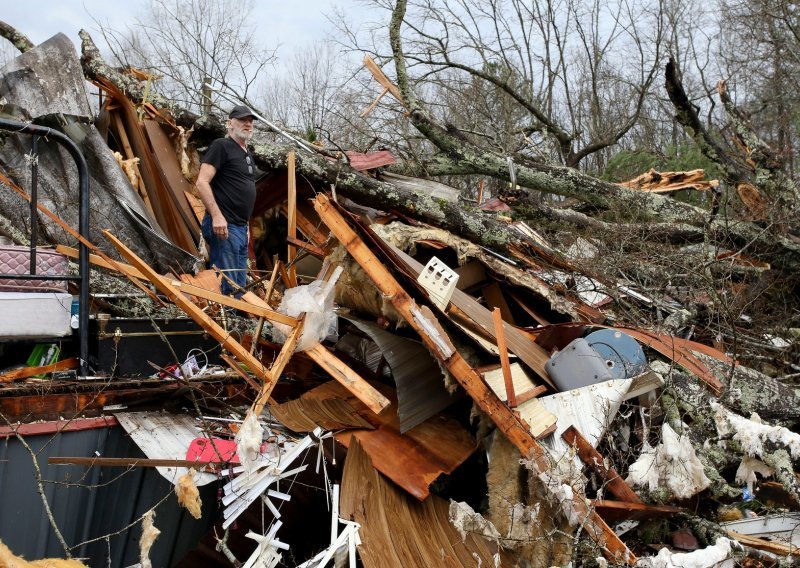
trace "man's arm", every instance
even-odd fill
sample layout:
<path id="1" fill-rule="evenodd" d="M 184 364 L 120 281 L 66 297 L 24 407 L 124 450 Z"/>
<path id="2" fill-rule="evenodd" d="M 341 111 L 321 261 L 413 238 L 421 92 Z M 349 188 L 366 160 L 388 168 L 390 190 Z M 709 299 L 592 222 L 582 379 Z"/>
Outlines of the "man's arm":
<path id="1" fill-rule="evenodd" d="M 228 231 L 227 222 L 225 218 L 222 214 L 214 198 L 210 183 L 216 173 L 216 167 L 207 163 L 202 163 L 199 172 L 196 184 L 197 189 L 201 200 L 212 220 L 212 232 L 219 238 L 224 240 L 228 238 Z"/>

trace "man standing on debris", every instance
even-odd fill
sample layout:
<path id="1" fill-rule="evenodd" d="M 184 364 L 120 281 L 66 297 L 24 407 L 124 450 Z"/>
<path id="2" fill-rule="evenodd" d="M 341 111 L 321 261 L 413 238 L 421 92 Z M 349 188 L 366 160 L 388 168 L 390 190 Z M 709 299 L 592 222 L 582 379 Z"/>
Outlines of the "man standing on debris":
<path id="1" fill-rule="evenodd" d="M 254 113 L 246 106 L 238 105 L 231 110 L 227 124 L 228 136 L 214 140 L 203 156 L 196 186 L 206 211 L 202 224 L 202 234 L 209 247 L 210 257 L 209 261 L 239 286 L 245 287 L 248 255 L 248 222 L 253 210 L 256 195 L 255 184 L 255 163 L 247 144 L 253 132 Z M 240 295 L 224 277 L 221 284 L 223 293 Z"/>

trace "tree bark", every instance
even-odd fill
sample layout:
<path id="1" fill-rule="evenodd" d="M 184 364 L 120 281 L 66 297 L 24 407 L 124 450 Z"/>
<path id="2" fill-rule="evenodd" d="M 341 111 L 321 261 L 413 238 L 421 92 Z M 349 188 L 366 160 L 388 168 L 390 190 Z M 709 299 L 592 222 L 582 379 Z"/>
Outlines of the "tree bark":
<path id="1" fill-rule="evenodd" d="M 26 36 L 7 23 L 0 20 L 0 36 L 6 39 L 18 50 L 23 53 L 35 47 L 35 44 Z"/>

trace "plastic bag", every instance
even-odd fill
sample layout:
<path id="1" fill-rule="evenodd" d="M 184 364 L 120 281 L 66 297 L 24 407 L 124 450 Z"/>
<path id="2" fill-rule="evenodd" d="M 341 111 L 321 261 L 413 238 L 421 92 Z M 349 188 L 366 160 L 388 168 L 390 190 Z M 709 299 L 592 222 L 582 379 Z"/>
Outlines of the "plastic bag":
<path id="1" fill-rule="evenodd" d="M 305 312 L 306 316 L 303 331 L 294 352 L 305 351 L 313 347 L 326 337 L 330 328 L 335 325 L 337 316 L 334 311 L 334 288 L 336 282 L 343 271 L 342 267 L 337 267 L 332 276 L 327 282 L 323 280 L 316 280 L 311 283 L 286 290 L 277 311 L 288 316 L 296 317 Z M 284 341 L 293 328 L 287 325 L 276 323 L 274 326 Z"/>

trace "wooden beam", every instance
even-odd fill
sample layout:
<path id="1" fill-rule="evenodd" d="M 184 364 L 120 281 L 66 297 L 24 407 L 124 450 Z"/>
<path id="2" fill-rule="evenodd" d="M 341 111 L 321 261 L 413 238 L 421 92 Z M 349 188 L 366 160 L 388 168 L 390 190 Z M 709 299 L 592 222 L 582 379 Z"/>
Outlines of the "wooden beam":
<path id="1" fill-rule="evenodd" d="M 538 385 L 516 396 L 516 405 L 518 406 L 525 403 L 534 398 L 536 398 L 542 394 L 547 391 L 547 387 L 542 385 Z"/>
<path id="2" fill-rule="evenodd" d="M 287 218 L 288 222 L 287 239 L 296 239 L 297 235 L 297 224 L 296 220 L 297 200 L 296 171 L 295 173 L 295 151 L 290 151 L 287 158 L 288 191 L 287 206 Z M 288 245 L 287 262 L 289 279 L 291 283 L 291 287 L 297 287 L 296 269 L 294 263 L 297 251 L 296 247 L 291 244 Z"/>
<path id="3" fill-rule="evenodd" d="M 297 324 L 289 334 L 277 357 L 270 370 L 271 375 L 275 378 L 273 382 L 265 382 L 256 400 L 253 405 L 252 410 L 256 416 L 260 416 L 264 406 L 269 402 L 271 393 L 273 389 L 295 349 L 301 337 L 304 326 L 306 313 L 302 313 L 298 319 Z"/>
<path id="4" fill-rule="evenodd" d="M 283 262 L 278 259 L 277 255 L 274 256 L 275 261 L 273 265 L 273 270 L 269 281 L 267 286 L 265 290 L 265 303 L 271 307 L 271 303 L 272 295 L 275 285 L 277 277 L 280 273 L 280 264 Z"/>
<path id="5" fill-rule="evenodd" d="M 261 317 L 271 321 L 293 326 L 297 323 L 296 319 L 272 310 L 266 303 L 251 292 L 244 293 L 241 300 L 191 284 L 156 274 L 158 278 L 184 293 L 218 303 L 222 305 Z M 119 272 L 129 277 L 141 280 L 150 280 L 144 273 L 132 265 L 115 261 L 111 263 L 95 255 L 90 255 L 90 262 L 99 266 Z M 78 252 L 75 248 L 58 245 L 55 250 L 72 258 L 77 258 Z"/>
<path id="6" fill-rule="evenodd" d="M 514 326 L 516 323 L 511 310 L 504 296 L 500 285 L 495 281 L 491 280 L 490 283 L 482 288 L 483 297 L 488 307 L 492 309 L 497 307 L 501 310 L 503 322 L 504 321 Z"/>
<path id="7" fill-rule="evenodd" d="M 78 358 L 69 358 L 49 365 L 33 367 L 27 367 L 10 371 L 0 375 L 0 383 L 10 382 L 27 378 L 42 374 L 48 374 L 59 371 L 63 371 L 75 369 L 79 368 L 79 362 Z"/>
<path id="8" fill-rule="evenodd" d="M 727 533 L 730 537 L 736 540 L 743 545 L 782 556 L 796 555 L 798 552 L 798 548 L 790 543 L 786 543 L 777 541 L 771 541 L 750 535 L 746 535 L 729 529 Z"/>
<path id="9" fill-rule="evenodd" d="M 245 380 L 245 382 L 253 388 L 256 393 L 260 393 L 261 387 L 248 373 L 243 370 L 236 360 L 229 355 L 224 353 L 218 355 L 232 370 Z"/>
<path id="10" fill-rule="evenodd" d="M 580 459 L 594 472 L 613 495 L 622 501 L 633 503 L 644 504 L 644 502 L 620 476 L 613 467 L 606 467 L 603 457 L 581 434 L 572 424 L 562 434 L 562 439 L 575 448 Z"/>
<path id="11" fill-rule="evenodd" d="M 431 322 L 432 314 L 426 317 L 413 300 L 400 286 L 395 278 L 357 235 L 325 195 L 320 193 L 315 199 L 315 207 L 322 220 L 364 270 L 379 290 L 418 334 L 429 349 L 438 358 L 478 405 L 494 422 L 497 427 L 534 467 L 539 473 L 546 476 L 552 472 L 549 457 L 533 436 L 527 424 L 502 402 L 458 352 L 449 348 Z M 604 551 L 613 560 L 635 564 L 636 557 L 610 528 L 582 499 L 576 498 L 567 503 L 582 524 L 587 533 Z"/>
<path id="12" fill-rule="evenodd" d="M 392 403 L 359 375 L 320 343 L 305 352 L 312 360 L 346 388 L 373 412 L 379 414 Z"/>
<path id="13" fill-rule="evenodd" d="M 476 299 L 460 290 L 455 289 L 446 313 L 459 320 L 459 323 L 472 328 L 474 332 L 493 341 L 496 341 L 491 311 L 481 304 Z M 508 350 L 516 355 L 546 383 L 554 390 L 558 390 L 553 383 L 544 366 L 549 359 L 549 354 L 540 346 L 533 341 L 519 329 L 504 321 L 503 324 Z M 415 278 L 422 272 L 423 265 L 396 247 L 388 245 L 406 268 Z"/>
<path id="14" fill-rule="evenodd" d="M 517 403 L 510 366 L 503 327 L 503 320 L 500 308 L 495 307 L 493 311 L 493 316 L 495 333 L 497 340 L 497 346 L 499 351 L 505 386 L 507 403 L 512 408 L 516 407 Z"/>
<path id="15" fill-rule="evenodd" d="M 296 205 L 296 210 L 295 212 L 297 227 L 300 232 L 316 246 L 322 248 L 328 239 L 328 236 L 324 234 L 312 220 L 310 220 L 308 214 L 313 213 L 309 205 L 300 200 Z M 281 204 L 281 213 L 288 219 L 288 212 L 287 203 Z"/>
<path id="16" fill-rule="evenodd" d="M 265 386 L 271 391 L 277 378 L 245 349 L 240 343 L 188 299 L 166 279 L 162 277 L 107 230 L 103 230 L 104 234 L 130 263 L 145 275 L 156 287 L 198 324 L 202 327 L 224 347 L 236 356 L 238 360 L 246 364 L 253 373 L 264 381 Z"/>
<path id="17" fill-rule="evenodd" d="M 327 256 L 326 252 L 322 249 L 312 244 L 296 238 L 291 237 L 287 237 L 287 243 L 297 248 L 302 249 L 306 251 L 317 258 L 323 259 Z"/>
<path id="18" fill-rule="evenodd" d="M 291 326 L 296 325 L 297 319 L 275 311 L 268 307 L 265 302 L 251 292 L 244 293 L 241 300 L 219 293 L 207 290 L 204 288 L 185 283 L 179 280 L 160 277 L 160 280 L 185 293 L 218 303 L 225 306 L 229 307 L 264 318 L 271 321 L 285 324 Z"/>
<path id="19" fill-rule="evenodd" d="M 405 103 L 401 94 L 397 86 L 392 83 L 390 79 L 386 76 L 382 70 L 369 55 L 365 55 L 363 63 L 373 76 L 378 83 L 391 93 L 396 100 L 405 106 Z"/>
<path id="20" fill-rule="evenodd" d="M 679 507 L 663 505 L 654 505 L 626 502 L 606 500 L 591 500 L 591 505 L 601 517 L 610 521 L 631 520 L 646 520 L 661 517 L 671 517 L 684 511 Z"/>
<path id="21" fill-rule="evenodd" d="M 37 201 L 37 208 L 69 234 L 78 240 L 82 245 L 86 246 L 89 252 L 94 252 L 107 262 L 114 266 L 120 264 L 106 255 L 87 239 L 43 205 Z M 0 172 L 0 179 L 9 187 L 29 202 L 31 202 L 31 196 L 11 180 Z M 136 280 L 131 280 L 132 283 L 139 288 L 158 304 L 162 306 L 164 305 L 159 298 L 140 282 Z"/>
<path id="22" fill-rule="evenodd" d="M 142 273 L 132 266 L 128 264 L 116 261 L 113 264 L 97 254 L 89 254 L 90 263 L 103 268 L 119 272 L 124 275 L 133 277 L 142 280 L 148 280 Z M 59 244 L 54 250 L 59 253 L 76 260 L 80 257 L 78 249 Z"/>
<path id="23" fill-rule="evenodd" d="M 207 467 L 214 467 L 218 468 L 225 466 L 233 462 L 225 461 L 202 461 L 171 459 L 121 458 L 89 457 L 76 457 L 54 456 L 48 458 L 48 464 L 55 465 L 76 465 L 110 467 L 123 467 L 127 468 L 136 467 L 182 467 L 199 469 Z"/>
<path id="24" fill-rule="evenodd" d="M 360 118 L 364 118 L 369 115 L 382 98 L 386 95 L 389 91 L 388 87 L 384 87 L 382 91 L 373 101 L 359 116 Z"/>

